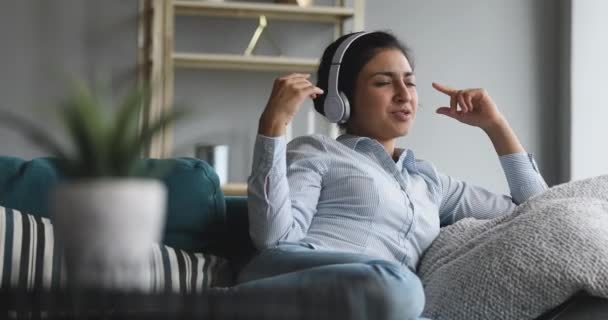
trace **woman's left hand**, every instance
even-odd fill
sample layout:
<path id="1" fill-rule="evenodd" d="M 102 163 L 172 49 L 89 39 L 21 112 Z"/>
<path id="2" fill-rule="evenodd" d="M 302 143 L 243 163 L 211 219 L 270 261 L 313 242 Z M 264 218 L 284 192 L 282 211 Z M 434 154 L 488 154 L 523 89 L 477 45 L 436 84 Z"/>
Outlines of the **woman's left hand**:
<path id="1" fill-rule="evenodd" d="M 487 130 L 502 123 L 504 119 L 498 108 L 485 89 L 477 88 L 460 90 L 454 89 L 448 86 L 433 82 L 432 87 L 450 97 L 450 107 L 441 107 L 436 110 L 437 113 L 448 116 L 468 125 L 476 126 L 482 129 Z"/>

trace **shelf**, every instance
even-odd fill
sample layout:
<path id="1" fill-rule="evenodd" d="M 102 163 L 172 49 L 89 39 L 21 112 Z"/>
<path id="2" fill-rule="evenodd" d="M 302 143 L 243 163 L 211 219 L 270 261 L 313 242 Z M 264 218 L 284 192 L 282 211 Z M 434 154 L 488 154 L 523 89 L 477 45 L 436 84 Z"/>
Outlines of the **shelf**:
<path id="1" fill-rule="evenodd" d="M 222 185 L 221 189 L 225 196 L 247 196 L 247 183 L 228 183 L 230 184 L 226 184 Z"/>
<path id="2" fill-rule="evenodd" d="M 221 69 L 259 71 L 285 71 L 308 72 L 315 72 L 318 66 L 318 59 L 266 56 L 247 56 L 232 54 L 204 54 L 182 53 L 173 53 L 173 60 L 175 67 L 190 68 Z"/>
<path id="3" fill-rule="evenodd" d="M 200 15 L 211 16 L 234 17 L 252 17 L 256 18 L 263 15 L 270 19 L 327 22 L 336 23 L 355 16 L 355 9 L 343 7 L 325 6 L 320 6 L 300 7 L 296 5 L 284 4 L 260 3 L 234 2 L 217 2 L 197 0 L 188 1 L 184 0 L 174 1 L 174 10 L 177 15 Z"/>

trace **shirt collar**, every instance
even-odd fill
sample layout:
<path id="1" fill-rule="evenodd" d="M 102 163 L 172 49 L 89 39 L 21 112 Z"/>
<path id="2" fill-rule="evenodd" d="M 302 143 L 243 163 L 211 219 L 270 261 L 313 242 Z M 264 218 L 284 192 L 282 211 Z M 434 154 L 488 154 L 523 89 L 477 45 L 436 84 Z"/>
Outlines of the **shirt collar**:
<path id="1" fill-rule="evenodd" d="M 414 153 L 411 149 L 400 149 L 401 153 L 396 164 L 399 168 L 406 168 L 408 171 L 413 172 L 411 171 L 416 172 L 418 173 L 419 171 L 416 164 L 416 159 Z"/>
<path id="2" fill-rule="evenodd" d="M 395 163 L 398 168 L 405 168 L 409 171 L 413 171 L 418 172 L 418 169 L 416 165 L 416 161 L 414 153 L 411 149 L 395 148 L 400 154 L 398 159 Z M 364 141 L 368 141 L 368 143 L 374 143 L 379 144 L 379 142 L 375 140 L 368 137 L 363 137 L 350 134 L 344 134 L 339 136 L 336 140 L 351 149 L 357 151 L 357 146 Z"/>
<path id="3" fill-rule="evenodd" d="M 339 136 L 336 140 L 343 144 L 351 149 L 356 150 L 357 145 L 362 141 L 367 140 L 372 140 L 371 138 L 358 136 L 350 134 L 344 134 Z"/>

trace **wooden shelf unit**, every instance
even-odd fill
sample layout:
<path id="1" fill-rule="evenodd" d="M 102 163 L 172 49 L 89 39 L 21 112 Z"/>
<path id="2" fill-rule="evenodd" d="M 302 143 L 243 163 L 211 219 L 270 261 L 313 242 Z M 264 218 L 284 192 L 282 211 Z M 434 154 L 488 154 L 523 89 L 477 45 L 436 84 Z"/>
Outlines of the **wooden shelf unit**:
<path id="1" fill-rule="evenodd" d="M 347 20 L 352 20 L 352 31 L 363 30 L 363 20 L 364 0 L 352 0 L 352 7 L 346 7 L 343 0 L 335 0 L 335 6 L 320 6 L 300 7 L 296 5 L 284 4 L 241 2 L 218 2 L 198 0 L 140 0 L 140 29 L 138 43 L 140 63 L 139 77 L 142 83 L 153 84 L 155 89 L 152 93 L 150 107 L 142 116 L 142 127 L 146 125 L 170 109 L 173 103 L 174 68 L 195 68 L 252 71 L 295 72 L 314 72 L 319 64 L 317 59 L 297 57 L 220 54 L 175 52 L 174 47 L 175 27 L 175 16 L 182 15 L 211 16 L 242 18 L 258 18 L 262 15 L 271 20 L 302 21 L 320 23 L 330 23 L 334 25 L 334 39 L 344 34 L 344 25 Z M 157 158 L 172 157 L 172 128 L 166 128 L 152 142 L 145 156 Z"/>
<path id="2" fill-rule="evenodd" d="M 251 71 L 299 71 L 314 72 L 318 66 L 318 59 L 267 56 L 259 56 L 257 55 L 247 56 L 231 54 L 202 54 L 180 53 L 173 53 L 174 66 L 180 68 L 195 68 L 218 69 L 244 70 Z"/>
<path id="3" fill-rule="evenodd" d="M 280 20 L 299 21 L 338 23 L 355 16 L 355 9 L 351 8 L 332 6 L 320 6 L 300 7 L 295 5 L 285 4 L 235 2 L 189 1 L 178 0 L 174 2 L 174 11 L 176 15 L 192 15 L 215 16 L 245 18 L 256 18 L 263 15 L 270 19 Z"/>

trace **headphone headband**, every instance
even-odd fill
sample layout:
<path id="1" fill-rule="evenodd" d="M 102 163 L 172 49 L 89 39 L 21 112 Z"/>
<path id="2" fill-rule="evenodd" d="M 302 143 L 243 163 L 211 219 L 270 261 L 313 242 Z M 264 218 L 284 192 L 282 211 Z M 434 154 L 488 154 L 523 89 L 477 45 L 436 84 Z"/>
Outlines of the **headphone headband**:
<path id="1" fill-rule="evenodd" d="M 342 61 L 344 55 L 349 46 L 358 38 L 368 33 L 366 32 L 358 32 L 353 34 L 344 40 L 339 46 L 333 56 L 332 60 L 332 64 L 340 64 Z"/>

